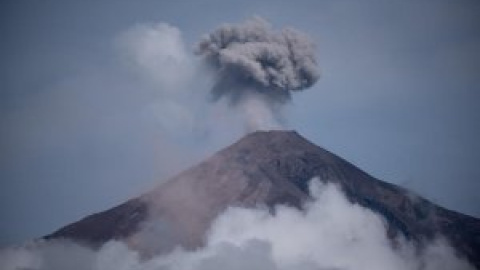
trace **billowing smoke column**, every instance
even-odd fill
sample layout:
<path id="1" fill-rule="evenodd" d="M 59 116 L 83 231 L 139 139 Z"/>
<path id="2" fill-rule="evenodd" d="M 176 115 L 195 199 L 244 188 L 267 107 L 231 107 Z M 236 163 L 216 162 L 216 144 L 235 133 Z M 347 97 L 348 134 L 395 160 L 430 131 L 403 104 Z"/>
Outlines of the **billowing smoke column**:
<path id="1" fill-rule="evenodd" d="M 247 113 L 247 120 L 258 127 L 250 127 L 256 129 L 266 128 L 264 122 L 269 122 L 268 118 L 276 118 L 280 105 L 290 100 L 292 91 L 299 91 L 310 87 L 318 80 L 320 73 L 316 62 L 314 45 L 308 36 L 292 28 L 287 28 L 280 31 L 274 31 L 268 22 L 259 17 L 255 17 L 240 24 L 234 25 L 226 24 L 207 35 L 196 45 L 196 54 L 202 56 L 205 63 L 215 71 L 216 80 L 212 90 L 212 98 L 216 101 L 222 98 L 227 98 L 231 105 L 241 105 Z M 266 110 L 258 108 L 258 101 L 268 108 L 270 115 L 266 115 Z M 251 114 L 252 111 L 261 113 Z M 262 119 L 251 119 L 257 117 Z"/>

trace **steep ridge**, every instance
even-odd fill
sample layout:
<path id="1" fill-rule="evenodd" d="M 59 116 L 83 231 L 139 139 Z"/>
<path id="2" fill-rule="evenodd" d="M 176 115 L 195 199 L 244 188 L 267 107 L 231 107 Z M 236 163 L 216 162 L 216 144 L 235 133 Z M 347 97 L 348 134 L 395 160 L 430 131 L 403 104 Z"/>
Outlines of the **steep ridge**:
<path id="1" fill-rule="evenodd" d="M 308 183 L 314 177 L 326 182 L 338 183 L 350 201 L 369 208 L 383 216 L 388 224 L 388 232 L 391 237 L 399 234 L 420 243 L 442 233 L 459 252 L 471 260 L 476 266 L 480 268 L 480 220 L 442 208 L 400 187 L 377 180 L 341 158 L 311 143 L 293 131 L 270 131 L 252 133 L 230 146 L 222 150 L 203 162 L 179 174 L 150 192 L 114 208 L 88 217 L 54 232 L 45 238 L 71 238 L 95 245 L 99 245 L 111 239 L 123 239 L 132 246 L 147 253 L 165 252 L 180 244 L 188 248 L 193 248 L 202 245 L 205 234 L 214 218 L 229 206 L 256 207 L 267 207 L 273 209 L 276 204 L 285 204 L 301 208 L 304 201 L 309 200 Z M 154 246 L 151 242 L 152 235 L 157 235 Z"/>

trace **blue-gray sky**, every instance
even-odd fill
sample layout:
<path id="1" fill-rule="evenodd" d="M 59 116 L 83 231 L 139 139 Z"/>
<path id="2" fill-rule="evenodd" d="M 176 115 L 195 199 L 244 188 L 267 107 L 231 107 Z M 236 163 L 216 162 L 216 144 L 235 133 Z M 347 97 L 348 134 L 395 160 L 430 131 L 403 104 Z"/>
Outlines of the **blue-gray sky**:
<path id="1" fill-rule="evenodd" d="M 377 178 L 404 186 L 442 206 L 480 217 L 480 166 L 480 106 L 480 2 L 472 0 L 439 1 L 353 1 L 113 1 L 2 1 L 0 9 L 0 51 L 2 62 L 0 66 L 0 192 L 1 200 L 0 245 L 21 241 L 46 234 L 87 214 L 103 210 L 138 194 L 180 170 L 239 138 L 242 134 L 236 123 L 217 123 L 216 119 L 209 121 L 208 104 L 197 105 L 192 99 L 203 99 L 208 83 L 207 75 L 193 72 L 194 83 L 180 86 L 183 92 L 175 96 L 195 114 L 193 128 L 173 115 L 162 85 L 131 64 L 124 45 L 136 37 L 135 32 L 143 27 L 165 23 L 180 31 L 188 54 L 201 36 L 225 22 L 240 22 L 254 15 L 262 16 L 277 28 L 291 26 L 308 33 L 316 43 L 322 77 L 314 87 L 295 95 L 286 112 L 289 127 L 297 130 L 307 138 L 352 162 Z M 197 66 L 193 52 L 186 62 Z M 166 124 L 165 117 L 176 119 Z"/>

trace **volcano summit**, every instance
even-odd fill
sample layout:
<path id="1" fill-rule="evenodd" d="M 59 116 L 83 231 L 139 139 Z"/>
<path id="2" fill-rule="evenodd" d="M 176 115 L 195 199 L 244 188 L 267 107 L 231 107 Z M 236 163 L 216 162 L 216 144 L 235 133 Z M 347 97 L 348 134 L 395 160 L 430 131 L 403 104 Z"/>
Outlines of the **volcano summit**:
<path id="1" fill-rule="evenodd" d="M 285 205 L 300 209 L 312 198 L 308 188 L 310 180 L 315 178 L 325 183 L 334 183 L 342 190 L 349 202 L 366 208 L 381 216 L 385 224 L 387 237 L 393 240 L 399 237 L 413 243 L 419 247 L 438 236 L 444 237 L 461 256 L 465 257 L 478 268 L 480 264 L 480 223 L 478 219 L 442 208 L 420 197 L 413 197 L 410 192 L 398 186 L 377 180 L 348 162 L 306 140 L 294 131 L 270 131 L 252 133 L 197 165 L 181 173 L 147 193 L 109 210 L 89 216 L 75 223 L 68 225 L 45 237 L 47 239 L 67 238 L 98 247 L 110 240 L 121 240 L 127 242 L 130 247 L 147 255 L 166 253 L 180 245 L 188 249 L 198 248 L 205 244 L 206 234 L 215 218 L 230 207 L 255 208 L 265 208 L 274 214 L 278 205 Z"/>

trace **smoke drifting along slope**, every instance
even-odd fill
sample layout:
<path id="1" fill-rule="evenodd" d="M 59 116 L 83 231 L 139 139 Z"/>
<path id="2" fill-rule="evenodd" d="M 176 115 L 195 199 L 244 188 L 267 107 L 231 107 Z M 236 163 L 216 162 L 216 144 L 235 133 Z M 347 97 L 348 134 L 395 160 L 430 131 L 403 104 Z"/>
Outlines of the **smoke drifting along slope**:
<path id="1" fill-rule="evenodd" d="M 206 246 L 192 251 L 187 251 L 180 247 L 168 253 L 155 256 L 148 259 L 142 259 L 138 252 L 130 249 L 123 242 L 109 241 L 96 251 L 65 241 L 44 242 L 21 248 L 6 250 L 0 253 L 0 268 L 7 270 L 21 269 L 44 270 L 59 270 L 63 269 L 82 270 L 207 270 L 234 270 L 241 269 L 284 270 L 303 269 L 332 270 L 384 269 L 395 270 L 464 270 L 475 269 L 467 262 L 457 257 L 453 249 L 442 240 L 436 240 L 420 249 L 402 237 L 397 237 L 395 245 L 388 239 L 384 219 L 370 210 L 359 205 L 350 203 L 335 184 L 322 184 L 318 181 L 312 181 L 310 189 L 314 200 L 306 204 L 303 210 L 285 206 L 278 206 L 275 210 L 275 214 L 266 209 L 229 208 L 217 218 L 207 236 Z M 164 239 L 162 235 L 151 235 L 152 241 L 156 238 L 159 243 Z"/>
<path id="2" fill-rule="evenodd" d="M 303 90 L 313 85 L 319 78 L 320 73 L 315 57 L 315 49 L 314 45 L 308 36 L 292 28 L 287 28 L 280 31 L 274 31 L 268 22 L 259 17 L 255 17 L 240 24 L 234 25 L 226 24 L 207 35 L 197 44 L 196 54 L 202 56 L 204 61 L 215 73 L 216 81 L 211 91 L 214 101 L 226 97 L 232 105 L 242 105 L 246 111 L 258 111 L 258 113 L 247 115 L 250 124 L 261 126 L 251 128 L 262 128 L 262 124 L 268 123 L 273 116 L 278 118 L 279 105 L 289 100 L 293 91 Z M 258 108 L 258 102 L 252 102 L 252 99 L 262 102 L 270 111 L 270 115 Z M 254 118 L 264 118 L 267 120 L 255 120 Z"/>

